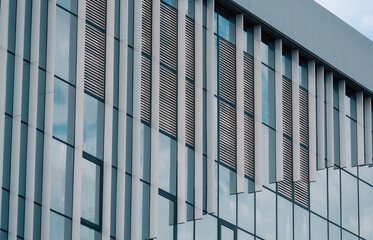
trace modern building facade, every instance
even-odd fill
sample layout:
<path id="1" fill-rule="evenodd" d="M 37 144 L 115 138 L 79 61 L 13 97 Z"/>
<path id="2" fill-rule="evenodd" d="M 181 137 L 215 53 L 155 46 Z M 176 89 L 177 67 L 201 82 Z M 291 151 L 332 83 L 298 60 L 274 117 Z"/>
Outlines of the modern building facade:
<path id="1" fill-rule="evenodd" d="M 173 239 L 234 240 L 263 239 L 270 240 L 373 239 L 372 97 L 373 91 L 373 43 L 355 30 L 311 0 L 0 0 L 0 157 L 1 208 L 0 239 L 96 239 Z"/>

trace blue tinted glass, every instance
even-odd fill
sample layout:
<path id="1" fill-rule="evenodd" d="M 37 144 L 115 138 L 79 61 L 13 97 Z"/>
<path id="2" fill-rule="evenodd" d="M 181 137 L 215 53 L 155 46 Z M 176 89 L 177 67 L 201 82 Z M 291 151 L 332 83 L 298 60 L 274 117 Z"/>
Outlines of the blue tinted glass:
<path id="1" fill-rule="evenodd" d="M 141 138 L 140 147 L 141 151 L 140 154 L 140 159 L 141 179 L 142 179 L 148 182 L 150 182 L 150 158 L 151 152 L 150 145 L 151 147 L 150 136 L 150 127 L 144 124 L 141 124 Z"/>
<path id="2" fill-rule="evenodd" d="M 333 85 L 333 107 L 338 109 L 339 107 L 339 81 L 334 80 Z"/>
<path id="3" fill-rule="evenodd" d="M 39 69 L 38 78 L 38 87 L 37 106 L 37 128 L 41 130 L 45 129 L 44 128 L 44 118 L 45 98 L 45 71 Z"/>
<path id="4" fill-rule="evenodd" d="M 360 216 L 359 214 L 360 220 L 360 236 L 365 238 L 366 239 L 373 239 L 373 230 L 371 224 L 372 217 L 373 215 L 373 206 L 372 202 L 373 196 L 373 188 L 370 186 L 360 181 L 359 184 L 359 210 Z"/>
<path id="5" fill-rule="evenodd" d="M 129 0 L 128 3 L 128 45 L 133 47 L 134 38 L 133 34 L 134 34 L 134 0 Z"/>
<path id="6" fill-rule="evenodd" d="M 340 139 L 339 130 L 339 114 L 338 110 L 334 109 L 333 110 L 333 120 L 334 144 L 334 158 L 335 164 L 339 166 L 340 158 L 339 140 Z"/>
<path id="7" fill-rule="evenodd" d="M 244 51 L 250 54 L 251 55 L 253 55 L 253 28 L 249 27 L 251 28 L 246 28 L 243 33 L 244 33 Z"/>
<path id="8" fill-rule="evenodd" d="M 74 144 L 74 129 L 75 95 L 75 89 L 71 86 L 56 78 L 55 77 L 54 86 L 54 94 L 53 117 L 53 135 L 59 139 L 64 141 L 72 145 Z"/>
<path id="9" fill-rule="evenodd" d="M 360 239 L 356 236 L 355 236 L 352 234 L 344 230 L 342 230 L 342 240 L 356 240 Z"/>
<path id="10" fill-rule="evenodd" d="M 118 149 L 118 110 L 114 108 L 113 109 L 113 124 L 112 141 L 112 165 L 116 167 L 117 167 Z"/>
<path id="11" fill-rule="evenodd" d="M 4 153 L 2 161 L 3 161 L 3 169 L 0 169 L 0 171 L 3 171 L 3 176 L 2 187 L 8 190 L 9 190 L 10 186 L 10 174 L 11 154 L 12 133 L 12 118 L 11 118 L 6 115 L 5 115 L 4 136 Z M 9 141 L 5 141 L 6 138 Z"/>
<path id="12" fill-rule="evenodd" d="M 342 199 L 342 226 L 347 229 L 354 233 L 358 233 L 358 200 L 357 183 L 357 179 L 344 171 L 341 171 Z"/>
<path id="13" fill-rule="evenodd" d="M 351 118 L 356 120 L 356 96 L 354 92 L 349 91 L 349 92 L 346 93 L 345 104 L 346 115 L 351 117 Z"/>
<path id="14" fill-rule="evenodd" d="M 309 212 L 306 210 L 296 205 L 294 205 L 294 239 L 300 239 L 305 240 L 309 239 Z"/>
<path id="15" fill-rule="evenodd" d="M 30 64 L 28 63 L 29 62 L 23 61 L 23 73 L 22 92 L 22 102 L 21 115 L 21 119 L 22 121 L 27 123 L 28 121 L 28 117 L 29 99 L 29 95 L 30 75 Z"/>
<path id="16" fill-rule="evenodd" d="M 299 70 L 299 85 L 305 89 L 308 89 L 308 70 L 307 66 L 308 67 L 306 62 L 305 62 L 301 64 L 300 63 Z"/>
<path id="17" fill-rule="evenodd" d="M 47 46 L 47 21 L 48 15 L 47 17 L 48 7 L 48 0 L 43 0 L 41 1 L 40 12 L 40 29 L 39 48 L 39 66 L 43 68 L 44 70 L 46 67 L 46 49 L 48 49 L 44 46 Z"/>
<path id="18" fill-rule="evenodd" d="M 34 199 L 37 203 L 41 204 L 42 198 L 42 180 L 43 160 L 43 153 L 44 139 L 44 135 L 42 132 L 38 131 L 36 133 L 36 141 L 35 170 L 35 192 Z"/>
<path id="19" fill-rule="evenodd" d="M 103 157 L 104 125 L 104 103 L 94 98 L 87 94 L 84 94 L 84 110 L 83 133 L 83 151 L 84 151 L 100 159 L 104 158 Z"/>
<path id="20" fill-rule="evenodd" d="M 255 217 L 254 210 L 254 194 L 248 193 L 249 185 L 254 183 L 246 178 L 245 179 L 245 192 L 242 194 L 238 194 L 238 226 L 248 231 L 253 233 L 254 231 L 254 215 Z"/>
<path id="21" fill-rule="evenodd" d="M 195 222 L 195 239 L 211 240 L 215 240 L 218 239 L 217 236 L 217 219 L 214 217 L 210 215 L 204 215 L 202 219 Z M 208 231 L 205 230 L 208 229 Z"/>
<path id="22" fill-rule="evenodd" d="M 129 47 L 128 48 L 128 66 L 127 71 L 128 69 L 127 76 L 127 113 L 131 115 L 132 115 L 133 109 L 133 93 L 132 95 L 133 89 L 133 49 Z"/>
<path id="23" fill-rule="evenodd" d="M 281 197 L 278 197 L 278 209 L 277 207 L 278 213 L 277 211 L 278 217 L 278 239 L 293 239 L 293 218 L 292 203 L 289 201 Z"/>
<path id="24" fill-rule="evenodd" d="M 125 239 L 130 239 L 131 220 L 131 184 L 132 180 L 131 176 L 126 174 L 125 177 L 125 227 L 124 225 L 125 231 Z"/>
<path id="25" fill-rule="evenodd" d="M 25 3 L 25 12 L 24 39 L 24 59 L 30 61 L 30 54 L 31 36 L 31 26 L 32 8 L 32 0 L 26 0 Z"/>
<path id="26" fill-rule="evenodd" d="M 111 190 L 111 204 L 110 229 L 110 235 L 115 237 L 116 235 L 116 213 L 117 207 L 116 209 L 117 201 L 117 170 L 113 166 L 112 171 Z"/>
<path id="27" fill-rule="evenodd" d="M 176 194 L 176 167 L 177 149 L 177 145 L 176 141 L 162 134 L 159 134 L 159 188 L 171 193 L 172 194 Z"/>
<path id="28" fill-rule="evenodd" d="M 76 17 L 61 9 L 62 8 L 56 8 L 56 29 L 57 29 L 55 37 L 55 74 L 61 78 L 75 85 L 76 56 Z"/>
<path id="29" fill-rule="evenodd" d="M 126 172 L 131 173 L 132 171 L 132 118 L 129 116 L 127 116 L 126 127 Z"/>
<path id="30" fill-rule="evenodd" d="M 119 42 L 116 38 L 114 41 L 114 74 L 113 85 L 114 83 L 113 90 L 113 103 L 114 107 L 118 108 L 119 102 L 118 103 L 119 99 L 119 51 L 120 45 L 119 47 Z"/>
<path id="31" fill-rule="evenodd" d="M 81 197 L 81 217 L 89 221 L 99 225 L 100 221 L 100 204 L 101 198 L 100 200 L 101 184 L 101 171 L 100 166 L 94 163 L 83 158 L 82 161 L 82 179 L 81 186 L 82 190 Z"/>
<path id="32" fill-rule="evenodd" d="M 312 211 L 324 217 L 327 217 L 327 180 L 326 176 L 328 171 L 324 169 L 324 170 L 317 171 L 317 181 L 310 183 L 310 206 Z"/>
<path id="33" fill-rule="evenodd" d="M 219 165 L 219 217 L 233 224 L 237 223 L 236 222 L 236 194 L 234 194 L 236 190 L 236 174 L 232 171 L 222 165 Z"/>
<path id="34" fill-rule="evenodd" d="M 271 67 L 272 68 L 274 68 L 274 43 L 272 42 L 267 42 L 269 43 L 262 42 L 261 45 L 261 61 L 265 64 Z"/>
<path id="35" fill-rule="evenodd" d="M 24 235 L 24 229 L 25 205 L 25 199 L 21 197 L 18 197 L 18 206 L 17 215 L 18 213 L 17 220 L 17 235 L 21 237 L 25 236 Z"/>
<path id="36" fill-rule="evenodd" d="M 221 226 L 221 234 L 220 232 L 221 239 L 228 240 L 234 240 L 234 235 L 235 235 L 233 230 L 222 225 Z"/>
<path id="37" fill-rule="evenodd" d="M 17 1 L 9 1 L 9 11 L 8 30 L 8 50 L 14 53 L 15 52 L 15 48 L 16 30 L 16 19 L 17 13 L 16 15 L 17 9 Z"/>
<path id="38" fill-rule="evenodd" d="M 359 169 L 359 178 L 362 179 L 368 183 L 372 185 L 373 185 L 373 168 L 372 168 L 369 166 L 360 166 Z"/>
<path id="39" fill-rule="evenodd" d="M 48 239 L 61 240 L 67 240 L 71 239 L 71 220 L 68 219 L 60 215 L 55 213 L 52 211 L 50 211 L 50 238 Z"/>
<path id="40" fill-rule="evenodd" d="M 187 147 L 186 150 L 186 201 L 193 204 L 194 202 L 194 151 L 191 149 Z"/>
<path id="41" fill-rule="evenodd" d="M 269 240 L 273 240 L 276 239 L 276 195 L 267 189 L 263 189 L 263 191 L 256 194 L 256 234 L 262 238 Z"/>
<path id="42" fill-rule="evenodd" d="M 234 16 L 226 17 L 221 16 L 223 15 L 218 15 L 218 35 L 233 44 L 235 44 L 235 18 Z"/>
<path id="43" fill-rule="evenodd" d="M 275 127 L 275 91 L 274 72 L 273 70 L 263 65 L 262 66 L 262 70 L 261 74 L 262 78 L 262 122 L 272 127 Z"/>
<path id="44" fill-rule="evenodd" d="M 162 2 L 164 2 L 174 7 L 175 8 L 177 8 L 178 2 L 177 0 L 162 0 Z"/>
<path id="45" fill-rule="evenodd" d="M 74 152 L 72 148 L 56 140 L 52 140 L 52 151 L 53 153 L 51 161 L 51 184 L 50 205 L 52 209 L 68 216 L 71 216 L 72 206 L 72 194 L 73 172 L 73 156 Z"/>
<path id="46" fill-rule="evenodd" d="M 115 34 L 115 38 L 119 39 L 120 37 L 120 0 L 115 0 L 115 23 L 114 28 Z"/>
<path id="47" fill-rule="evenodd" d="M 86 227 L 82 225 L 81 224 L 80 235 L 80 240 L 100 240 L 101 238 L 101 234 L 98 232 L 90 228 Z"/>
<path id="48" fill-rule="evenodd" d="M 9 206 L 9 192 L 3 189 L 2 191 L 1 208 L 1 229 L 8 230 L 8 224 Z"/>
<path id="49" fill-rule="evenodd" d="M 275 151 L 273 151 L 276 147 L 275 141 L 276 141 L 275 131 L 274 130 L 267 127 L 267 126 L 263 125 L 262 130 L 262 156 L 263 184 L 268 187 L 274 190 L 275 190 L 275 184 L 269 184 L 275 182 L 275 171 L 276 165 L 275 160 L 276 156 L 275 155 Z"/>
<path id="50" fill-rule="evenodd" d="M 311 214 L 311 240 L 326 240 L 328 239 L 328 235 L 327 222 L 323 219 L 319 217 L 314 214 Z"/>
<path id="51" fill-rule="evenodd" d="M 23 123 L 21 123 L 21 138 L 20 147 L 19 166 L 19 195 L 25 197 L 26 189 L 26 182 L 27 154 L 27 145 L 28 129 L 27 125 Z"/>
<path id="52" fill-rule="evenodd" d="M 194 231 L 194 227 L 193 223 L 195 223 L 192 221 L 187 221 L 186 223 L 178 225 L 177 231 L 178 229 L 178 234 L 177 239 L 180 240 L 194 240 L 193 235 Z"/>
<path id="53" fill-rule="evenodd" d="M 329 226 L 329 240 L 340 240 L 341 238 L 341 229 L 335 225 L 330 223 Z"/>
<path id="54" fill-rule="evenodd" d="M 254 236 L 251 235 L 238 229 L 237 234 L 237 240 L 254 240 Z"/>
<path id="55" fill-rule="evenodd" d="M 339 224 L 340 222 L 340 171 L 337 169 L 328 168 L 328 190 L 329 210 L 329 220 L 334 222 L 335 223 Z"/>
<path id="56" fill-rule="evenodd" d="M 194 5 L 195 3 L 194 2 L 196 1 L 192 0 L 187 0 L 186 2 L 185 0 L 186 8 L 186 15 L 191 18 L 194 19 Z"/>
<path id="57" fill-rule="evenodd" d="M 66 9 L 76 14 L 77 12 L 77 0 L 57 0 L 57 4 L 60 6 L 61 6 Z"/>
<path id="58" fill-rule="evenodd" d="M 284 52 L 282 58 L 282 75 L 284 75 L 286 77 L 291 80 L 292 74 L 292 70 L 291 53 L 289 52 Z"/>
<path id="59" fill-rule="evenodd" d="M 14 81 L 14 66 L 15 58 L 13 54 L 9 53 L 7 55 L 7 65 L 6 84 L 6 101 L 5 112 L 10 115 L 12 115 L 13 111 L 13 101 Z"/>
<path id="60" fill-rule="evenodd" d="M 147 183 L 141 182 L 140 189 L 140 200 L 139 204 L 140 208 L 140 214 L 139 212 L 140 219 L 139 236 L 141 236 L 141 239 L 149 239 L 149 224 L 150 214 L 149 210 L 150 206 L 150 187 Z"/>
<path id="61" fill-rule="evenodd" d="M 34 208 L 33 223 L 33 239 L 41 239 L 41 206 L 37 204 L 34 204 Z"/>
<path id="62" fill-rule="evenodd" d="M 159 196 L 158 201 L 158 239 L 173 239 L 174 216 L 173 211 L 174 213 L 174 203 L 171 201 L 161 196 Z"/>

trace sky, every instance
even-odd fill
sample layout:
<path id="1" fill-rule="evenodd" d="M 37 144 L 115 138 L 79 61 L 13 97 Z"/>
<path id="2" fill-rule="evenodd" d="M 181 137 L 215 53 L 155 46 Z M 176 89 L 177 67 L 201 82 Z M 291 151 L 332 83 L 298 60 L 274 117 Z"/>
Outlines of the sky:
<path id="1" fill-rule="evenodd" d="M 373 0 L 314 0 L 324 7 L 350 25 L 356 29 L 371 40 L 373 41 Z"/>

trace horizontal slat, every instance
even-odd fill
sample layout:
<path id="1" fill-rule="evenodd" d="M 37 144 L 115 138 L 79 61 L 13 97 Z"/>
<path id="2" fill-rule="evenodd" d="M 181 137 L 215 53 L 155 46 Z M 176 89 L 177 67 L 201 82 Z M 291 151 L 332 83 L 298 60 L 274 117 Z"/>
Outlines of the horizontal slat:
<path id="1" fill-rule="evenodd" d="M 235 109 L 231 106 L 223 101 L 219 100 L 219 123 L 220 127 L 219 138 L 219 147 L 220 151 L 219 152 L 220 160 L 233 168 L 237 167 L 236 166 L 236 147 L 235 118 Z"/>
<path id="2" fill-rule="evenodd" d="M 186 18 L 185 38 L 185 71 L 186 77 L 191 78 L 189 79 L 194 79 L 194 30 L 194 22 L 191 18 L 187 17 Z"/>
<path id="3" fill-rule="evenodd" d="M 90 21 L 100 27 L 104 29 L 105 29 L 106 24 L 106 1 L 104 0 L 87 0 L 86 3 L 86 19 Z"/>
<path id="4" fill-rule="evenodd" d="M 223 39 L 219 37 L 219 95 L 231 103 L 235 104 L 235 66 L 235 46 Z"/>
<path id="5" fill-rule="evenodd" d="M 301 171 L 300 176 L 300 181 L 294 183 L 294 200 L 300 204 L 308 208 L 309 204 L 309 187 L 308 168 L 309 170 L 308 163 L 308 150 L 302 147 L 300 147 L 300 167 Z"/>
<path id="6" fill-rule="evenodd" d="M 185 100 L 185 118 L 186 122 L 185 126 L 186 134 L 185 138 L 186 142 L 187 143 L 192 146 L 194 146 L 194 84 L 186 79 L 186 84 L 185 91 L 186 89 Z"/>
<path id="7" fill-rule="evenodd" d="M 299 108 L 300 128 L 300 143 L 304 144 L 304 145 L 308 146 L 308 92 L 305 90 L 301 88 L 300 87 L 299 94 Z"/>
<path id="8" fill-rule="evenodd" d="M 161 3 L 160 24 L 160 61 L 175 70 L 177 66 L 177 14 L 176 10 L 164 3 Z"/>
<path id="9" fill-rule="evenodd" d="M 151 17 L 152 1 L 150 0 L 143 0 L 142 3 L 142 41 L 141 45 L 142 47 L 142 51 L 150 55 L 151 53 L 151 21 L 152 21 Z"/>
<path id="10" fill-rule="evenodd" d="M 254 95 L 253 88 L 254 82 L 253 57 L 246 53 L 244 55 L 244 108 L 246 112 L 253 114 L 254 112 Z"/>
<path id="11" fill-rule="evenodd" d="M 151 98 L 151 94 L 150 90 L 151 86 L 151 66 L 150 59 L 149 59 L 143 55 L 142 55 L 141 76 L 141 119 L 149 123 L 150 123 L 150 111 L 151 105 L 150 107 Z"/>
<path id="12" fill-rule="evenodd" d="M 283 77 L 283 95 L 282 93 L 283 99 L 283 130 L 284 134 L 289 135 L 287 136 L 292 136 L 292 97 L 291 93 L 292 89 L 291 84 L 292 84 L 291 81 Z"/>
<path id="13" fill-rule="evenodd" d="M 283 172 L 283 181 L 279 182 L 278 185 L 278 191 L 289 198 L 292 199 L 292 189 L 293 185 L 292 176 L 292 143 L 288 138 L 284 137 L 283 138 Z"/>
<path id="14" fill-rule="evenodd" d="M 175 137 L 176 137 L 176 120 L 177 122 L 176 116 L 177 110 L 176 106 L 177 102 L 176 74 L 167 69 L 163 66 L 160 66 L 160 81 L 159 104 L 159 125 L 162 130 L 166 132 Z"/>
<path id="15" fill-rule="evenodd" d="M 253 118 L 245 114 L 244 119 L 244 157 L 245 161 L 244 162 L 244 166 L 245 174 L 251 178 L 254 178 L 254 133 Z"/>

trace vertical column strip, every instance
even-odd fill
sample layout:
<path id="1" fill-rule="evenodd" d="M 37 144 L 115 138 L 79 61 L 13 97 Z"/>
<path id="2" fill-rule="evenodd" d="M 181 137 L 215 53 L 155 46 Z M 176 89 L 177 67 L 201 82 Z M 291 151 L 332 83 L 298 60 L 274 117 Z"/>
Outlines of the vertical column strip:
<path id="1" fill-rule="evenodd" d="M 275 153 L 276 159 L 276 168 L 275 172 L 276 174 L 275 178 L 276 182 L 283 181 L 283 132 L 282 99 L 282 82 L 283 84 L 282 77 L 282 40 L 283 39 L 279 38 L 275 40 L 275 94 L 276 128 L 276 155 Z"/>
<path id="2" fill-rule="evenodd" d="M 53 111 L 54 89 L 54 73 L 55 37 L 56 13 L 56 0 L 48 0 L 48 15 L 47 38 L 47 63 L 46 68 L 45 109 L 44 132 L 43 161 L 43 170 L 42 203 L 41 233 L 41 240 L 49 240 L 50 213 L 50 198 L 51 174 L 51 170 L 52 146 L 53 122 Z M 76 211 L 74 208 L 74 212 Z"/>
<path id="3" fill-rule="evenodd" d="M 215 197 L 216 199 L 215 190 L 215 167 L 214 163 L 215 153 L 215 147 L 216 141 L 215 137 L 216 125 L 216 115 L 214 103 L 214 81 L 217 81 L 214 77 L 214 10 L 214 0 L 207 0 L 206 19 L 206 62 L 207 84 L 207 151 L 207 212 L 211 213 L 215 212 Z"/>
<path id="4" fill-rule="evenodd" d="M 334 126 L 333 117 L 333 72 L 327 72 L 325 78 L 325 88 L 326 92 L 325 96 L 326 104 L 326 127 L 327 133 L 326 131 L 327 137 L 327 167 L 333 167 L 334 165 L 334 129 L 333 124 Z"/>
<path id="5" fill-rule="evenodd" d="M 33 239 L 33 217 L 34 209 L 35 165 L 36 143 L 36 135 L 37 113 L 38 78 L 39 52 L 40 16 L 40 9 L 41 5 L 40 0 L 34 0 L 32 3 L 31 41 L 30 68 L 29 100 L 28 134 L 27 145 L 27 158 L 26 181 L 25 215 L 24 235 L 24 239 Z"/>
<path id="6" fill-rule="evenodd" d="M 292 117 L 293 121 L 292 132 L 293 142 L 292 140 L 293 158 L 293 181 L 295 182 L 300 180 L 300 134 L 299 111 L 299 51 L 299 49 L 292 50 Z"/>
<path id="7" fill-rule="evenodd" d="M 152 54 L 151 93 L 151 160 L 151 170 L 150 195 L 151 199 L 150 204 L 150 225 L 149 238 L 156 238 L 158 235 L 158 180 L 159 176 L 158 171 L 159 166 L 158 162 L 159 158 L 159 83 L 160 79 L 159 73 L 160 69 L 160 0 L 153 0 L 152 5 Z"/>
<path id="8" fill-rule="evenodd" d="M 255 25 L 253 30 L 254 46 L 254 108 L 254 155 L 255 153 L 254 162 L 254 176 L 255 184 L 254 191 L 262 191 L 262 184 L 263 180 L 262 171 L 262 97 L 261 61 L 261 25 Z"/>
<path id="9" fill-rule="evenodd" d="M 318 66 L 317 69 L 317 123 L 317 169 L 320 170 L 325 168 L 325 154 L 324 143 L 325 139 L 324 120 L 324 113 L 325 115 L 324 108 L 325 107 L 324 100 L 324 67 L 322 66 Z"/>
<path id="10" fill-rule="evenodd" d="M 116 229 L 116 236 L 118 240 L 124 240 L 124 227 L 125 215 L 124 217 L 125 209 L 125 189 L 126 155 L 127 146 L 126 141 L 126 129 L 127 107 L 127 70 L 128 38 L 128 0 L 122 0 L 120 3 L 120 25 L 119 58 L 119 84 L 118 89 L 119 94 L 118 107 L 118 152 L 117 175 L 117 184 Z"/>
<path id="11" fill-rule="evenodd" d="M 364 143 L 365 149 L 365 164 L 371 165 L 372 163 L 372 110 L 371 97 L 367 95 L 364 99 L 364 118 L 365 116 L 364 123 L 365 126 L 364 131 L 364 135 L 365 139 Z"/>
<path id="12" fill-rule="evenodd" d="M 357 123 L 357 165 L 359 166 L 364 165 L 364 130 L 363 126 L 364 112 L 364 108 L 363 104 L 364 100 L 364 95 L 362 91 L 360 91 L 356 93 L 356 103 Z"/>
<path id="13" fill-rule="evenodd" d="M 194 172 L 195 184 L 194 215 L 195 219 L 201 219 L 203 212 L 203 154 L 202 156 L 203 148 L 203 82 L 203 71 L 202 67 L 203 63 L 203 51 L 202 47 L 203 43 L 203 35 L 202 28 L 203 30 L 202 10 L 203 12 L 202 0 L 196 0 L 195 3 L 195 61 L 194 65 L 195 67 L 195 101 L 194 99 L 195 107 L 195 137 L 194 141 L 195 145 L 195 168 Z"/>
<path id="14" fill-rule="evenodd" d="M 81 174 L 82 169 L 81 168 L 83 149 L 83 128 L 84 106 L 84 70 L 85 48 L 85 33 L 86 11 L 86 1 L 78 1 L 77 35 L 77 58 L 76 81 L 75 119 L 75 138 L 74 155 L 73 198 L 72 228 L 72 239 L 79 239 L 80 237 L 81 206 L 81 183 L 82 179 Z"/>
<path id="15" fill-rule="evenodd" d="M 178 144 L 177 163 L 177 223 L 182 223 L 186 221 L 186 206 L 185 199 L 186 193 L 186 189 L 185 158 L 185 153 L 186 149 L 185 144 L 185 80 L 185 20 L 186 4 L 184 0 L 178 0 L 178 54 L 177 58 L 178 68 L 177 100 L 177 140 Z"/>
<path id="16" fill-rule="evenodd" d="M 345 95 L 346 89 L 345 80 L 339 80 L 338 85 L 338 89 L 339 109 L 339 141 L 340 161 L 339 165 L 342 169 L 343 168 L 347 167 L 346 156 L 346 124 Z"/>
<path id="17" fill-rule="evenodd" d="M 243 56 L 243 48 L 244 50 L 243 41 L 243 13 L 236 15 L 236 155 L 237 153 L 236 167 L 237 175 L 236 173 L 237 180 L 236 189 L 237 193 L 243 193 L 245 185 L 244 172 L 244 95 Z"/>
<path id="18" fill-rule="evenodd" d="M 315 60 L 309 60 L 308 63 L 308 99 L 309 113 L 308 111 L 309 133 L 309 181 L 312 182 L 316 181 L 316 168 L 317 164 L 316 153 L 316 143 L 317 145 L 316 136 L 316 77 Z"/>
<path id="19" fill-rule="evenodd" d="M 103 205 L 102 214 L 102 240 L 110 240 L 110 228 L 111 206 L 111 184 L 112 162 L 112 148 L 113 116 L 113 90 L 114 68 L 114 27 L 115 1 L 107 1 L 106 26 L 106 30 L 105 73 L 105 101 L 104 140 L 104 148 L 103 171 L 103 192 L 102 207 Z"/>
<path id="20" fill-rule="evenodd" d="M 138 239 L 139 229 L 139 221 L 140 181 L 140 146 L 141 138 L 140 140 L 141 128 L 140 116 L 141 96 L 141 48 L 142 40 L 141 42 L 142 16 L 142 0 L 134 1 L 134 49 L 133 62 L 134 66 L 133 85 L 133 113 L 132 156 L 132 167 L 131 210 L 131 239 Z"/>

